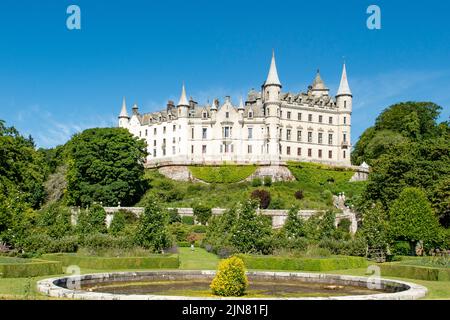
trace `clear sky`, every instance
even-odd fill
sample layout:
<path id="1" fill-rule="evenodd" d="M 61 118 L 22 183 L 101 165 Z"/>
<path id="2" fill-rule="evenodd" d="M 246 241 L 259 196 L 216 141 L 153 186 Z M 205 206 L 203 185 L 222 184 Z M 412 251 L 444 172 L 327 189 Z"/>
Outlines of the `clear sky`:
<path id="1" fill-rule="evenodd" d="M 75 132 L 91 127 L 116 125 L 122 98 L 126 96 L 129 107 L 136 102 L 143 113 L 164 108 L 168 99 L 178 101 L 182 82 L 186 83 L 187 93 L 200 103 L 230 94 L 235 103 L 253 87 L 258 89 L 267 76 L 272 49 L 275 49 L 279 76 L 285 90 L 297 92 L 306 90 L 319 67 L 324 80 L 334 96 L 338 86 L 344 55 L 346 60 L 349 81 L 354 97 L 352 143 L 356 141 L 365 128 L 372 125 L 377 115 L 390 104 L 407 100 L 423 100 L 436 102 L 444 108 L 441 120 L 448 120 L 450 113 L 450 2 L 442 0 L 414 1 L 410 0 L 286 1 L 237 1 L 187 0 L 183 1 L 93 0 L 48 0 L 44 1 L 0 0 L 0 118 L 15 126 L 24 134 L 31 134 L 39 147 L 51 147 L 65 142 Z M 372 3 L 381 7 L 382 30 L 369 30 L 366 26 L 366 9 Z M 81 7 L 81 30 L 68 30 L 66 26 L 66 9 L 71 3 Z"/>

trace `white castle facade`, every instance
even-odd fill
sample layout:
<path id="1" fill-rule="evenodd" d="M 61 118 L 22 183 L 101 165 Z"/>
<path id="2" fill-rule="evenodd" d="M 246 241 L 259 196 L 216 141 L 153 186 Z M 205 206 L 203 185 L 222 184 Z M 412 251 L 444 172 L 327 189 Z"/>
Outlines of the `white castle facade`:
<path id="1" fill-rule="evenodd" d="M 305 93 L 282 92 L 282 86 L 278 76 L 275 59 L 273 54 L 267 79 L 259 92 L 252 89 L 249 93 L 245 102 L 241 98 L 238 105 L 234 105 L 229 96 L 221 104 L 217 98 L 210 104 L 200 105 L 191 98 L 187 99 L 185 88 L 183 83 L 181 96 L 177 106 L 170 100 L 163 111 L 140 114 L 137 105 L 133 105 L 131 117 L 128 115 L 125 98 L 119 118 L 119 127 L 127 128 L 132 134 L 146 140 L 148 148 L 147 166 L 155 166 L 171 164 L 177 165 L 234 163 L 239 164 L 265 164 L 276 165 L 291 161 L 307 161 L 346 166 L 350 166 L 352 97 L 346 74 L 346 68 L 344 63 L 339 89 L 335 97 L 331 96 L 318 71 L 314 81 Z"/>

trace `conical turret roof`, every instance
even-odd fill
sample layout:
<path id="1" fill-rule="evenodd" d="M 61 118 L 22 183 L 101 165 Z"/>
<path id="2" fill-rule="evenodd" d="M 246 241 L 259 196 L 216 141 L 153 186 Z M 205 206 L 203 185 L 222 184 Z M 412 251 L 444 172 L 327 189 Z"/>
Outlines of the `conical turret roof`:
<path id="1" fill-rule="evenodd" d="M 189 106 L 189 102 L 186 96 L 186 92 L 184 82 L 182 86 L 182 91 L 180 99 L 178 103 L 178 106 Z"/>
<path id="2" fill-rule="evenodd" d="M 348 82 L 345 62 L 343 65 L 343 69 L 341 79 L 339 88 L 337 94 L 337 96 L 344 95 L 352 95 Z"/>
<path id="3" fill-rule="evenodd" d="M 120 118 L 129 118 L 127 111 L 126 102 L 125 96 L 124 98 L 123 96 L 123 101 L 121 111 L 119 117 Z"/>
<path id="4" fill-rule="evenodd" d="M 281 84 L 278 75 L 276 65 L 274 52 L 273 51 L 271 63 L 267 79 L 264 84 L 265 86 L 270 85 L 274 85 L 281 86 Z"/>

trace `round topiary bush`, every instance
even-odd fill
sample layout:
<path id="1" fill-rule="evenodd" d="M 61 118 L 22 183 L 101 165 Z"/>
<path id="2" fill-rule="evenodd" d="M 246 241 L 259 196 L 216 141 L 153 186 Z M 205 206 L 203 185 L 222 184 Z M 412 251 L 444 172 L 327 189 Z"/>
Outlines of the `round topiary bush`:
<path id="1" fill-rule="evenodd" d="M 210 287 L 212 290 L 213 294 L 221 296 L 243 296 L 248 286 L 248 281 L 245 271 L 246 273 L 244 262 L 239 258 L 234 256 L 229 258 L 222 261 L 219 265 L 217 273 L 215 277 L 212 281 Z"/>

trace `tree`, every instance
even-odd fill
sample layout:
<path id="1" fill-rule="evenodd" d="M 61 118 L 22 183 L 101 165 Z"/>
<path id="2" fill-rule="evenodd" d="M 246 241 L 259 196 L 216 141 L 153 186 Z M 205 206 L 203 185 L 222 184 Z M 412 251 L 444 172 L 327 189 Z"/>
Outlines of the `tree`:
<path id="1" fill-rule="evenodd" d="M 389 226 L 391 239 L 408 241 L 412 244 L 418 241 L 423 241 L 425 245 L 431 245 L 440 240 L 441 231 L 438 221 L 424 192 L 417 188 L 408 188 L 404 189 L 393 203 L 389 212 Z"/>
<path id="2" fill-rule="evenodd" d="M 369 249 L 378 250 L 385 254 L 389 253 L 388 252 L 389 239 L 388 218 L 386 212 L 381 204 L 382 203 L 377 203 L 363 213 L 363 217 L 362 224 L 360 232 L 365 239 L 368 245 Z"/>
<path id="3" fill-rule="evenodd" d="M 441 225 L 447 228 L 450 228 L 450 176 L 445 176 L 436 184 L 431 192 L 431 204 L 440 220 Z"/>
<path id="4" fill-rule="evenodd" d="M 207 206 L 202 204 L 197 204 L 199 205 L 194 206 L 193 210 L 193 214 L 197 221 L 199 221 L 202 225 L 206 225 L 209 219 L 211 218 L 212 214 L 212 210 L 211 208 Z"/>
<path id="5" fill-rule="evenodd" d="M 67 199 L 69 204 L 82 206 L 97 202 L 102 202 L 106 205 L 115 205 L 119 202 L 123 205 L 131 205 L 138 201 L 145 191 L 144 169 L 143 164 L 144 159 L 147 154 L 145 141 L 136 138 L 124 128 L 97 128 L 86 130 L 74 136 L 67 144 L 68 169 L 67 178 L 68 182 L 67 189 Z"/>
<path id="6" fill-rule="evenodd" d="M 58 204 L 53 203 L 40 211 L 38 218 L 38 225 L 42 231 L 52 238 L 61 238 L 64 236 L 68 235 L 72 232 L 71 217 L 71 213 L 69 209 Z"/>
<path id="7" fill-rule="evenodd" d="M 135 236 L 135 243 L 143 247 L 152 250 L 155 252 L 160 252 L 164 249 L 170 247 L 172 243 L 171 237 L 167 227 L 169 222 L 169 216 L 167 211 L 162 209 L 157 202 L 156 199 L 149 197 L 145 205 L 144 213 L 139 217 L 138 224 Z"/>
<path id="8" fill-rule="evenodd" d="M 270 192 L 269 191 L 257 189 L 252 192 L 250 198 L 253 199 L 254 199 L 259 201 L 259 205 L 261 209 L 266 209 L 269 207 L 271 200 Z"/>
<path id="9" fill-rule="evenodd" d="M 231 244 L 240 252 L 246 253 L 251 252 L 260 252 L 266 250 L 265 246 L 272 233 L 272 230 L 270 222 L 266 217 L 256 214 L 257 202 L 253 200 L 247 200 L 237 209 L 238 217 L 232 229 Z"/>
<path id="10" fill-rule="evenodd" d="M 298 212 L 299 208 L 297 206 L 293 206 L 288 212 L 288 216 L 285 223 L 283 227 L 284 234 L 289 238 L 296 238 L 303 237 L 305 236 L 305 232 L 304 227 L 305 223 L 303 219 L 298 216 Z"/>
<path id="11" fill-rule="evenodd" d="M 77 223 L 77 229 L 78 233 L 82 235 L 86 235 L 96 233 L 107 233 L 106 220 L 106 213 L 102 206 L 95 203 L 93 206 L 85 210 L 81 210 L 78 216 Z"/>

